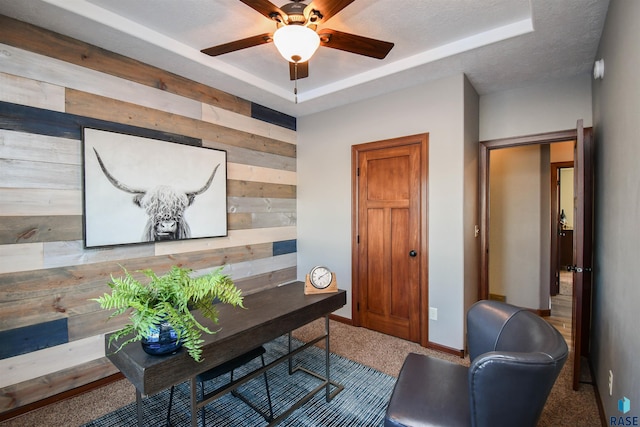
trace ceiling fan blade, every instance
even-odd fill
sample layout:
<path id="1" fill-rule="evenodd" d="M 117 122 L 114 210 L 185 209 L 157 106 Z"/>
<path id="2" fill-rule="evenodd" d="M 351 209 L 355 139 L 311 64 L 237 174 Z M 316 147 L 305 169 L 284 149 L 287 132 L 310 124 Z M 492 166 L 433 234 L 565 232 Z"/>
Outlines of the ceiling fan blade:
<path id="1" fill-rule="evenodd" d="M 387 42 L 347 33 L 342 32 L 330 29 L 323 29 L 317 32 L 320 34 L 321 45 L 324 46 L 349 52 L 383 60 L 394 46 L 394 43 Z"/>
<path id="2" fill-rule="evenodd" d="M 267 0 L 239 0 L 243 3 L 247 5 L 263 15 L 267 18 L 272 19 L 274 13 L 286 18 L 286 16 L 279 7 L 275 6 L 274 4 Z"/>
<path id="3" fill-rule="evenodd" d="M 265 34 L 258 35 L 243 39 L 212 47 L 201 50 L 201 52 L 211 56 L 216 56 L 259 45 L 272 42 L 273 41 L 273 37 L 272 33 L 263 33 Z"/>
<path id="4" fill-rule="evenodd" d="M 297 63 L 297 79 L 305 78 L 309 76 L 309 66 L 308 61 L 306 62 Z M 296 64 L 289 62 L 290 80 L 296 80 Z"/>
<path id="5" fill-rule="evenodd" d="M 305 9 L 305 17 L 314 9 L 320 11 L 323 17 L 319 20 L 315 22 L 317 24 L 324 23 L 351 3 L 356 0 L 313 0 Z"/>

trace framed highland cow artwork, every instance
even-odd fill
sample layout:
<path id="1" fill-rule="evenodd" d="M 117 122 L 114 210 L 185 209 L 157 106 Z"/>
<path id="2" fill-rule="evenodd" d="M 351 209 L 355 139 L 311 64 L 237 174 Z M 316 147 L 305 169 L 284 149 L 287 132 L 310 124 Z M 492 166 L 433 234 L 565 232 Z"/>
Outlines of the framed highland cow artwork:
<path id="1" fill-rule="evenodd" d="M 83 131 L 84 231 L 84 247 L 89 248 L 116 245 L 227 236 L 226 175 L 226 151 L 184 144 L 140 136 L 85 127 Z"/>

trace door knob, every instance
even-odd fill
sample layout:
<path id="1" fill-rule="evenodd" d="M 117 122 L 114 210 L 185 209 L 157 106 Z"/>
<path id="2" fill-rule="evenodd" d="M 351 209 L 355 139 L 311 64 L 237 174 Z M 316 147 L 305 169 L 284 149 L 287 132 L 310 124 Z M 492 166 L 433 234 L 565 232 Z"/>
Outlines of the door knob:
<path id="1" fill-rule="evenodd" d="M 410 258 L 411 257 L 415 257 L 417 256 L 417 252 L 415 250 L 411 250 L 409 253 Z"/>

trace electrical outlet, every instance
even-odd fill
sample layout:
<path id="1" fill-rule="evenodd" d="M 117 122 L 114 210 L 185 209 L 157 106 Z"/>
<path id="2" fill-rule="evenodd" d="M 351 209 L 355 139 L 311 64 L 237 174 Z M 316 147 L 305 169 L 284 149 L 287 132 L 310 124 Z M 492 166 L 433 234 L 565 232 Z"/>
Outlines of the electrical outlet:
<path id="1" fill-rule="evenodd" d="M 609 395 L 612 396 L 613 392 L 613 374 L 612 370 L 609 370 L 608 387 L 609 385 Z"/>
<path id="2" fill-rule="evenodd" d="M 438 312 L 437 308 L 431 307 L 429 309 L 429 316 L 430 320 L 438 320 Z"/>

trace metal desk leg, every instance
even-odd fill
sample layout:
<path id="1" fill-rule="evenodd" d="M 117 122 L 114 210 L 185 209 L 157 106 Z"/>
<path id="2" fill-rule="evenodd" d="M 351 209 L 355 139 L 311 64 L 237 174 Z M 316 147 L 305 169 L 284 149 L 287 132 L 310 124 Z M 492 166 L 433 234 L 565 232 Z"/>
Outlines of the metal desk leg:
<path id="1" fill-rule="evenodd" d="M 198 413 L 197 383 L 195 376 L 190 379 L 190 393 L 191 397 L 190 401 L 191 413 L 191 427 L 198 427 L 198 420 L 197 411 Z"/>
<path id="2" fill-rule="evenodd" d="M 331 382 L 330 377 L 330 343 L 329 320 L 329 315 L 325 315 L 325 336 L 326 334 L 325 343 L 325 349 L 326 381 L 327 381 L 326 388 L 326 402 L 329 402 L 331 400 L 330 391 Z"/>
<path id="3" fill-rule="evenodd" d="M 290 330 L 288 333 L 288 355 L 292 355 L 292 333 Z M 288 365 L 289 375 L 292 375 L 294 371 L 293 367 L 293 363 L 292 356 L 291 356 L 289 357 L 288 358 Z"/>
<path id="4" fill-rule="evenodd" d="M 136 389 L 136 401 L 137 419 L 137 423 L 138 427 L 142 427 L 143 425 L 143 418 L 142 401 L 142 397 L 140 391 Z"/>

